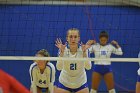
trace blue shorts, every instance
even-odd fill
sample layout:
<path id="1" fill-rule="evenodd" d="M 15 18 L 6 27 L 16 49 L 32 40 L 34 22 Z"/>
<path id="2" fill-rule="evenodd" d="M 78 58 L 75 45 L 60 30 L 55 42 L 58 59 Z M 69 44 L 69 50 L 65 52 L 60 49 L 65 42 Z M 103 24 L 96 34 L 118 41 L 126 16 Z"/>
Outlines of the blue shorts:
<path id="1" fill-rule="evenodd" d="M 49 92 L 48 88 L 42 88 L 37 86 L 37 88 L 41 89 L 41 92 L 44 93 L 48 92 L 49 93 L 48 90 Z"/>
<path id="2" fill-rule="evenodd" d="M 140 74 L 137 79 L 137 82 L 140 82 Z"/>
<path id="3" fill-rule="evenodd" d="M 88 84 L 86 83 L 80 87 L 78 88 L 74 88 L 76 89 L 69 88 L 65 86 L 59 82 L 58 81 L 57 87 L 68 91 L 70 92 L 74 92 L 74 93 L 79 91 L 83 89 L 88 87 Z"/>
<path id="4" fill-rule="evenodd" d="M 94 71 L 102 75 L 104 75 L 108 73 L 112 72 L 111 65 L 94 65 L 93 67 L 93 71 Z"/>

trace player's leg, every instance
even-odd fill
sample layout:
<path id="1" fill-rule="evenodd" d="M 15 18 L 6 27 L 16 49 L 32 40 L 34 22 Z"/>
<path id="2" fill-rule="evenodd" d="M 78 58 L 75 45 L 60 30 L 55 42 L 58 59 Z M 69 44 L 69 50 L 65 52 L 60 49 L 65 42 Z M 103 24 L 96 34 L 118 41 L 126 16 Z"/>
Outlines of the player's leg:
<path id="1" fill-rule="evenodd" d="M 92 85 L 90 93 L 97 93 L 100 82 L 102 78 L 102 75 L 101 74 L 97 72 L 93 72 L 92 75 Z"/>
<path id="2" fill-rule="evenodd" d="M 42 93 L 42 89 L 38 87 L 37 88 L 37 93 Z"/>
<path id="3" fill-rule="evenodd" d="M 136 93 L 140 93 L 140 75 L 139 75 L 137 80 L 136 87 Z"/>
<path id="4" fill-rule="evenodd" d="M 74 89 L 74 93 L 89 93 L 89 91 L 88 84 L 86 82 L 85 84 L 80 87 L 81 88 Z"/>
<path id="5" fill-rule="evenodd" d="M 137 82 L 136 85 L 136 93 L 140 93 L 140 82 Z"/>
<path id="6" fill-rule="evenodd" d="M 59 82 L 57 85 L 57 88 L 55 89 L 55 93 L 70 93 L 70 88 L 68 88 Z"/>
<path id="7" fill-rule="evenodd" d="M 55 91 L 55 93 L 71 93 L 69 91 L 61 88 L 57 88 Z"/>
<path id="8" fill-rule="evenodd" d="M 114 81 L 113 74 L 114 73 L 110 72 L 106 74 L 105 73 L 104 78 L 105 82 L 107 86 L 107 88 L 109 92 L 110 93 L 116 93 L 114 87 Z"/>
<path id="9" fill-rule="evenodd" d="M 100 82 L 102 78 L 102 68 L 103 70 L 102 65 L 94 65 L 93 69 L 92 78 L 92 85 L 90 93 L 97 93 Z"/>
<path id="10" fill-rule="evenodd" d="M 54 88 L 54 93 L 58 93 L 56 92 L 55 91 L 57 91 L 57 86 L 55 84 Z"/>
<path id="11" fill-rule="evenodd" d="M 104 79 L 107 86 L 107 88 L 109 92 L 110 93 L 116 93 L 116 92 L 114 88 L 114 79 L 111 67 L 111 65 L 106 65 L 108 66 L 104 66 Z"/>
<path id="12" fill-rule="evenodd" d="M 77 92 L 74 93 L 89 93 L 89 88 L 85 88 L 81 90 Z"/>

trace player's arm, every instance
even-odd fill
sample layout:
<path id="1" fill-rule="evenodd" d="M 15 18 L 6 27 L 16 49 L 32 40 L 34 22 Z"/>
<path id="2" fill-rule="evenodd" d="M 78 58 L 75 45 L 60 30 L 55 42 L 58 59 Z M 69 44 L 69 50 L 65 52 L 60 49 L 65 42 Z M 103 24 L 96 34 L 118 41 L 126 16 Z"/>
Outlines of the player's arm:
<path id="1" fill-rule="evenodd" d="M 92 66 L 91 61 L 85 61 L 85 68 L 88 70 L 90 70 Z M 86 58 L 89 58 L 90 56 L 89 50 L 87 48 L 85 55 L 86 53 Z"/>
<path id="2" fill-rule="evenodd" d="M 58 70 L 62 70 L 63 68 L 63 61 L 57 61 L 56 66 L 56 67 Z M 58 52 L 58 57 L 62 57 L 64 56 L 61 56 L 65 54 L 62 54 L 60 50 Z"/>
<path id="3" fill-rule="evenodd" d="M 59 49 L 59 56 L 62 57 L 64 56 L 65 46 L 66 48 L 66 41 L 65 44 L 63 44 L 60 38 L 56 38 L 58 39 L 54 42 L 56 42 L 55 46 Z"/>
<path id="4" fill-rule="evenodd" d="M 112 44 L 111 46 L 113 51 L 112 52 L 117 55 L 123 55 L 122 49 L 121 48 L 119 44 L 117 44 L 119 43 L 113 40 L 111 43 Z M 113 45 L 117 46 L 116 47 L 112 46 Z"/>
<path id="5" fill-rule="evenodd" d="M 58 53 L 58 57 L 64 57 L 64 53 L 66 52 L 64 52 L 66 47 L 66 43 L 64 44 L 62 44 L 62 42 L 60 38 L 56 38 L 58 39 L 54 42 L 56 42 L 55 46 L 59 49 Z M 62 70 L 63 68 L 63 61 L 57 61 L 57 62 L 56 66 L 58 70 Z"/>
<path id="6" fill-rule="evenodd" d="M 36 82 L 37 82 L 36 69 L 33 68 L 32 72 L 31 70 L 31 76 L 30 74 L 31 78 L 31 90 L 30 88 L 31 93 L 37 93 L 37 89 Z"/>
<path id="7" fill-rule="evenodd" d="M 56 74 L 55 68 L 53 64 L 49 65 L 51 66 L 52 72 L 51 73 L 53 74 L 50 74 L 50 80 L 49 89 L 50 93 L 54 93 L 54 88 L 55 76 L 55 72 Z"/>
<path id="8" fill-rule="evenodd" d="M 89 58 L 90 54 L 89 49 L 91 46 L 91 42 L 89 41 L 85 44 L 81 43 L 82 53 L 83 51 L 83 57 L 85 58 Z M 91 69 L 91 61 L 84 61 L 85 63 L 85 67 L 87 70 Z"/>
<path id="9" fill-rule="evenodd" d="M 89 49 L 89 52 L 92 53 L 94 52 L 96 41 L 94 40 L 88 40 L 87 44 L 90 45 L 91 45 Z"/>

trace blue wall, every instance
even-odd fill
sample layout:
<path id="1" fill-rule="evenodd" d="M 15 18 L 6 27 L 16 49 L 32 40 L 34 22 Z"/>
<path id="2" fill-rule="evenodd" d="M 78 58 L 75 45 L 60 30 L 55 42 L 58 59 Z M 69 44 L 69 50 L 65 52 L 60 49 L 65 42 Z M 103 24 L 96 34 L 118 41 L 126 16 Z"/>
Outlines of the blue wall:
<path id="1" fill-rule="evenodd" d="M 123 49 L 124 55 L 119 57 L 125 57 L 127 58 L 136 57 L 140 49 L 140 8 L 134 7 L 127 7 L 119 6 L 121 7 L 105 6 L 58 6 L 36 5 L 0 5 L 0 56 L 32 56 L 40 49 L 44 48 L 48 50 L 52 56 L 57 56 L 57 49 L 54 45 L 56 38 L 60 37 L 65 42 L 66 31 L 70 28 L 74 27 L 80 29 L 81 33 L 81 41 L 85 42 L 89 39 L 96 39 L 98 42 L 98 35 L 101 30 L 107 30 L 110 35 L 110 41 L 115 40 L 119 42 Z M 113 63 L 113 70 L 115 77 L 115 82 L 117 90 L 121 91 L 134 90 L 135 88 L 135 81 L 136 83 L 138 64 L 136 63 L 123 63 Z M 30 65 L 33 61 L 0 61 L 0 67 L 17 78 L 21 82 L 27 87 L 29 88 L 30 84 L 30 80 L 28 70 Z M 101 83 L 100 90 L 106 90 L 104 82 Z M 91 85 L 91 78 L 88 78 L 89 87 Z M 89 77 L 91 77 L 91 71 L 87 71 Z M 118 57 L 118 56 L 113 55 L 113 57 Z M 57 79 L 58 77 L 58 72 L 57 73 Z"/>

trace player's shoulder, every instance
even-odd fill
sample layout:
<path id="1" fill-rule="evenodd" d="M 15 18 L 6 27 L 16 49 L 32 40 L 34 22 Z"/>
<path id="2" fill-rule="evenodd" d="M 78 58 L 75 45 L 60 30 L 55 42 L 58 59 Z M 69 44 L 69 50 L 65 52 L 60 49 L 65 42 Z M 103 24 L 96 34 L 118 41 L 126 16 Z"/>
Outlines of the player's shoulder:
<path id="1" fill-rule="evenodd" d="M 95 46 L 100 46 L 100 43 L 94 43 L 96 44 L 92 44 Z"/>
<path id="2" fill-rule="evenodd" d="M 34 69 L 37 69 L 37 64 L 36 63 L 32 63 L 30 66 L 30 71 Z"/>
<path id="3" fill-rule="evenodd" d="M 47 67 L 52 68 L 50 69 L 55 69 L 55 66 L 50 62 L 48 62 L 46 66 Z"/>
<path id="4" fill-rule="evenodd" d="M 114 47 L 111 43 L 108 43 L 107 46 L 111 48 L 115 48 Z"/>
<path id="5" fill-rule="evenodd" d="M 96 43 L 91 46 L 100 46 L 100 43 Z"/>
<path id="6" fill-rule="evenodd" d="M 91 47 L 96 48 L 96 47 L 100 47 L 100 44 L 98 43 L 93 44 Z"/>

